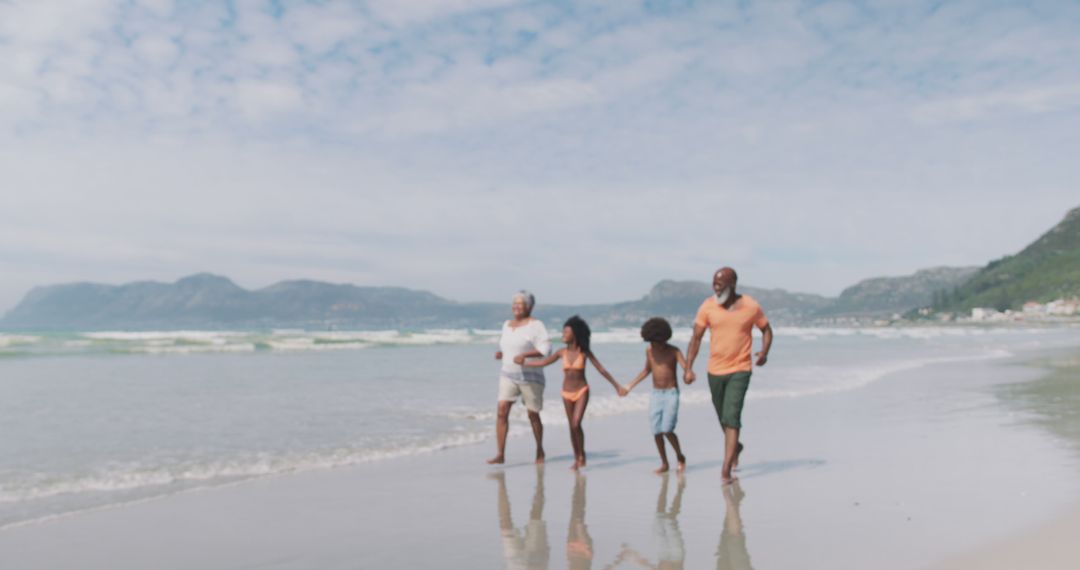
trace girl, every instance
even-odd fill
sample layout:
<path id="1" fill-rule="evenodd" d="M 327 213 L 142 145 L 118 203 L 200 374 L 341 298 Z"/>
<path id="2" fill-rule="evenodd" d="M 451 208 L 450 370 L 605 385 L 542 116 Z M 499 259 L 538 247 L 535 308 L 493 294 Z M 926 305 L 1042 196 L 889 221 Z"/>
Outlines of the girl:
<path id="1" fill-rule="evenodd" d="M 584 450 L 584 435 L 581 424 L 589 398 L 589 386 L 585 377 L 585 365 L 586 359 L 591 362 L 598 372 L 608 380 L 620 395 L 625 394 L 625 390 L 600 363 L 590 349 L 591 332 L 585 320 L 576 315 L 565 321 L 562 340 L 568 345 L 544 359 L 526 361 L 524 355 L 516 357 L 515 361 L 526 367 L 544 367 L 561 359 L 565 376 L 562 391 L 564 405 L 568 419 L 575 460 L 572 469 L 577 470 L 586 465 L 586 458 Z"/>

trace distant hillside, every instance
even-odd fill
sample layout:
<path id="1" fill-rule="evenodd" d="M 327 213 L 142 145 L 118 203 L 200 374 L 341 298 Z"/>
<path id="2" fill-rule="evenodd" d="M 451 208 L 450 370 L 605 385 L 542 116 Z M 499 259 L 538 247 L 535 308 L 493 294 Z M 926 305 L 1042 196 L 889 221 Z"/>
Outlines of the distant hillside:
<path id="1" fill-rule="evenodd" d="M 864 280 L 844 290 L 832 305 L 818 314 L 833 316 L 888 315 L 895 313 L 903 314 L 914 308 L 929 306 L 934 302 L 936 294 L 944 290 L 951 290 L 964 284 L 978 271 L 978 267 L 939 267 L 917 271 L 914 275 L 899 277 L 881 277 Z"/>
<path id="2" fill-rule="evenodd" d="M 502 305 L 477 303 L 465 304 L 456 303 L 426 292 L 394 287 L 363 287 L 307 281 L 287 281 L 254 291 L 243 289 L 224 277 L 204 273 L 183 278 L 174 283 L 138 282 L 116 286 L 85 283 L 66 284 L 34 288 L 0 323 L 6 328 L 49 329 L 155 329 L 290 326 L 317 328 L 338 326 L 387 327 L 412 326 L 472 326 L 480 322 L 490 325 L 506 312 Z"/>
<path id="3" fill-rule="evenodd" d="M 992 307 L 1001 310 L 1018 308 L 1026 301 L 1038 301 L 1043 302 L 1066 297 L 1080 296 L 1080 207 L 1070 211 L 1062 221 L 1020 252 L 992 262 L 978 272 L 965 284 L 955 291 L 948 294 L 938 307 L 949 310 L 968 310 L 974 307 Z"/>
<path id="4" fill-rule="evenodd" d="M 663 316 L 678 324 L 687 324 L 691 323 L 702 301 L 714 293 L 710 284 L 704 282 L 663 280 L 653 287 L 648 294 L 638 300 L 608 305 L 601 305 L 571 308 L 598 326 L 638 326 L 645 320 L 654 316 Z M 749 295 L 760 302 L 774 321 L 789 323 L 805 322 L 831 303 L 831 299 L 818 295 L 787 292 L 779 289 L 762 289 L 751 287 L 740 287 L 738 291 Z"/>
<path id="5" fill-rule="evenodd" d="M 76 283 L 35 288 L 0 321 L 0 327 L 9 330 L 91 330 L 118 329 L 141 330 L 251 328 L 361 329 L 496 328 L 509 314 L 507 303 L 458 303 L 427 292 L 397 287 L 368 287 L 303 280 L 285 281 L 257 290 L 243 289 L 225 277 L 202 273 L 168 283 L 145 281 L 119 285 Z M 935 289 L 960 283 L 972 270 L 961 268 L 938 268 L 919 272 L 909 277 L 871 279 L 848 289 L 837 299 L 776 289 L 739 288 L 759 301 L 774 323 L 809 324 L 817 319 L 838 317 L 874 318 L 927 305 Z M 541 302 L 535 315 L 554 327 L 571 314 L 580 314 L 597 327 L 635 327 L 651 316 L 664 316 L 681 326 L 689 324 L 702 301 L 713 293 L 707 282 L 666 280 L 658 283 L 641 299 L 608 304 L 558 305 Z"/>
<path id="6" fill-rule="evenodd" d="M 204 273 L 183 278 L 174 283 L 138 282 L 115 286 L 87 283 L 65 284 L 35 288 L 0 321 L 5 329 L 63 330 L 299 327 L 314 329 L 337 328 L 406 328 L 453 327 L 496 328 L 510 313 L 506 303 L 456 303 L 428 292 L 392 287 L 361 287 L 302 280 L 282 282 L 256 291 L 243 289 L 224 277 Z M 662 315 L 680 324 L 689 324 L 702 300 L 712 294 L 710 285 L 703 282 L 662 281 L 640 300 L 611 304 L 569 305 L 539 304 L 536 315 L 555 327 L 571 314 L 581 314 L 597 327 L 638 326 L 647 318 Z M 825 297 L 774 290 L 747 288 L 743 289 L 766 305 L 771 317 L 782 322 L 802 322 L 831 301 Z"/>

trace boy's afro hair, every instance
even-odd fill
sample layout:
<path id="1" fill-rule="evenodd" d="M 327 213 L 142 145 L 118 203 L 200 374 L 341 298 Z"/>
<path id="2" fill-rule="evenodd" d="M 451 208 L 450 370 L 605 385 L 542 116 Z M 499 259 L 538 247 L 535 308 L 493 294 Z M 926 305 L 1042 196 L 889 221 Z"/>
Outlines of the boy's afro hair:
<path id="1" fill-rule="evenodd" d="M 644 340 L 650 342 L 667 342 L 672 336 L 672 330 L 670 324 L 664 319 L 657 316 L 646 321 L 641 328 L 641 335 Z"/>

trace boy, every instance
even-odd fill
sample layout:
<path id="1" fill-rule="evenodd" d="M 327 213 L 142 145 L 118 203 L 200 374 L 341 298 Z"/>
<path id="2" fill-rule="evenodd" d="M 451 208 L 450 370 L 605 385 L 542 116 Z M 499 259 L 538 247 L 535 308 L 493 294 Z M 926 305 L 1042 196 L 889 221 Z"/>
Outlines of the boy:
<path id="1" fill-rule="evenodd" d="M 645 367 L 626 388 L 626 394 L 649 375 L 653 375 L 653 389 L 650 402 L 650 417 L 656 445 L 662 461 L 661 467 L 654 471 L 659 474 L 669 471 L 669 466 L 664 441 L 665 436 L 676 454 L 679 472 L 685 470 L 686 459 L 681 450 L 678 438 L 674 432 L 678 414 L 679 398 L 676 370 L 677 365 L 686 369 L 686 361 L 681 351 L 667 342 L 673 336 L 670 324 L 663 318 L 656 317 L 650 319 L 642 326 L 641 333 L 643 339 L 651 344 L 646 350 L 646 358 Z"/>

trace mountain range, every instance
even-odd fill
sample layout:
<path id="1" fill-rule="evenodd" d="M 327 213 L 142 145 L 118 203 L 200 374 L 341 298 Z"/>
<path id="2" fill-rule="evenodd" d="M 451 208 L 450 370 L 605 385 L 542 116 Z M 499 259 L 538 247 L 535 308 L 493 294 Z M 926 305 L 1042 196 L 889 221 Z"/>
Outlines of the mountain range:
<path id="1" fill-rule="evenodd" d="M 1018 253 L 991 262 L 953 290 L 944 289 L 938 294 L 935 308 L 945 311 L 965 311 L 975 307 L 991 307 L 999 310 L 1016 309 L 1028 301 L 1045 302 L 1060 299 L 1080 296 L 1080 207 L 1067 212 L 1063 220 Z"/>
<path id="2" fill-rule="evenodd" d="M 295 327 L 313 329 L 495 327 L 509 315 L 507 303 L 459 303 L 428 292 L 396 287 L 369 287 L 304 280 L 284 281 L 258 290 L 246 290 L 225 277 L 206 273 L 185 277 L 173 283 L 146 281 L 117 285 L 76 283 L 37 287 L 0 320 L 0 327 L 10 330 L 80 330 L 125 329 L 142 330 L 200 328 L 205 329 Z M 867 280 L 848 289 L 838 298 L 773 289 L 740 287 L 740 291 L 758 299 L 774 321 L 792 324 L 839 316 L 867 318 L 893 314 L 930 301 L 935 290 L 945 286 L 954 286 L 969 273 L 966 269 L 938 268 L 907 277 Z M 678 323 L 689 323 L 702 300 L 712 294 L 711 285 L 705 282 L 663 280 L 640 299 L 610 304 L 574 305 L 539 304 L 536 316 L 555 323 L 576 312 L 600 327 L 636 326 L 651 316 L 663 315 Z"/>
<path id="3" fill-rule="evenodd" d="M 301 327 L 309 329 L 452 328 L 494 328 L 509 314 L 507 303 L 459 303 L 428 292 L 398 287 L 371 287 L 293 279 L 252 291 L 240 287 L 227 278 L 202 272 L 171 283 L 144 281 L 118 285 L 75 283 L 36 287 L 0 320 L 0 328 L 11 330 L 59 330 Z M 874 320 L 930 306 L 940 311 L 962 311 L 978 306 L 1015 308 L 1027 301 L 1044 301 L 1080 295 L 1080 207 L 1068 212 L 1064 220 L 1017 254 L 993 261 L 984 267 L 941 267 L 926 269 L 904 277 L 881 277 L 864 280 L 846 289 L 837 297 L 741 286 L 739 290 L 758 299 L 774 322 L 789 324 Z M 636 326 L 651 316 L 663 315 L 682 325 L 690 321 L 702 300 L 713 293 L 706 282 L 663 280 L 640 299 L 607 304 L 538 306 L 536 315 L 553 325 L 575 312 L 599 327 Z"/>

